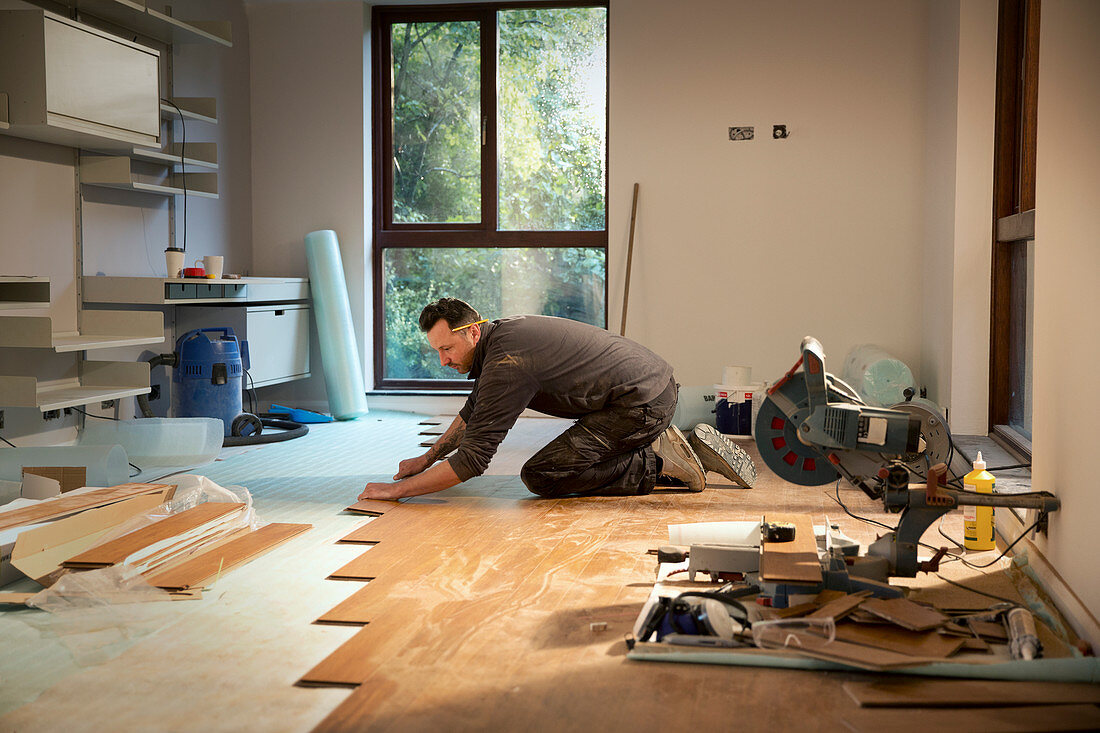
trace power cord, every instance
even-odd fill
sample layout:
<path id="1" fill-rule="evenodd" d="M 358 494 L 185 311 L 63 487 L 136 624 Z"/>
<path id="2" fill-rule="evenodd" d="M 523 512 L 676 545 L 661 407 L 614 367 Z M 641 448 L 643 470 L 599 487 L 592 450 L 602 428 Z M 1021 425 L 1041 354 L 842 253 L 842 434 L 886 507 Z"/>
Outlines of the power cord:
<path id="1" fill-rule="evenodd" d="M 187 241 L 187 198 L 186 175 L 186 125 L 183 113 L 176 103 L 169 99 L 160 100 L 173 107 L 178 113 L 181 125 L 181 147 L 180 160 L 181 166 L 180 173 L 181 187 L 183 191 L 183 246 L 180 248 L 186 253 Z"/>
<path id="2" fill-rule="evenodd" d="M 17 448 L 19 446 L 17 446 L 2 436 L 0 436 L 0 440 L 1 440 L 9 446 L 13 448 Z"/>

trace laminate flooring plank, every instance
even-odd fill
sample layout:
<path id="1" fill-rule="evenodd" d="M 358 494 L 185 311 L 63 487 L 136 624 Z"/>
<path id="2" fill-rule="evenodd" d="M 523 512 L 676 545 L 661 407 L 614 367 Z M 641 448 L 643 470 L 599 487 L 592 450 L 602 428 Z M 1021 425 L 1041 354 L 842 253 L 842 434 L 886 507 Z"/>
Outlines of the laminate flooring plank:
<path id="1" fill-rule="evenodd" d="M 300 679 L 300 684 L 354 686 L 365 680 L 377 663 L 375 659 L 389 653 L 400 654 L 405 647 L 408 633 L 427 629 L 434 632 L 440 623 L 447 621 L 445 602 L 472 576 L 485 575 L 489 570 L 485 557 L 485 548 L 495 543 L 508 543 L 519 560 L 533 556 L 520 540 L 524 519 L 536 519 L 550 510 L 555 503 L 543 501 L 517 502 L 461 497 L 449 500 L 454 533 L 447 538 L 443 527 L 433 522 L 431 526 L 437 541 L 442 538 L 447 541 L 436 545 L 437 567 L 431 574 L 409 579 L 401 574 L 399 564 L 415 562 L 414 550 L 401 547 L 394 551 L 394 564 L 382 569 L 381 574 L 396 582 L 387 599 L 391 604 L 382 618 L 374 620 Z M 387 543 L 381 543 L 363 555 L 387 548 Z M 434 620 L 439 613 L 445 613 L 441 619 Z M 432 583 L 429 578 L 442 579 Z"/>
<path id="2" fill-rule="evenodd" d="M 387 512 L 399 507 L 401 503 L 396 501 L 369 499 L 361 499 L 345 508 L 345 511 L 372 516 L 381 516 Z"/>
<path id="3" fill-rule="evenodd" d="M 203 585 L 217 575 L 249 561 L 313 527 L 309 524 L 272 523 L 231 541 L 215 549 L 201 554 L 167 571 L 154 575 L 147 580 L 156 587 L 181 590 Z"/>
<path id="4" fill-rule="evenodd" d="M 39 502 L 33 506 L 29 506 L 0 513 L 0 530 L 57 518 L 89 509 L 113 503 L 124 499 L 168 489 L 174 489 L 176 485 L 156 484 L 139 484 L 129 483 L 91 491 L 76 495 L 65 495 L 56 499 Z"/>
<path id="5" fill-rule="evenodd" d="M 344 543 L 357 543 L 376 544 L 387 538 L 403 538 L 409 533 L 410 529 L 422 521 L 420 515 L 423 511 L 432 509 L 428 505 L 403 503 L 392 510 L 384 514 L 364 523 L 337 542 Z"/>
<path id="6" fill-rule="evenodd" d="M 170 516 L 79 554 L 63 563 L 65 566 L 80 565 L 112 565 L 123 561 L 135 554 L 152 546 L 222 519 L 233 513 L 239 513 L 246 505 L 239 503 L 215 502 L 206 502 L 197 506 Z"/>

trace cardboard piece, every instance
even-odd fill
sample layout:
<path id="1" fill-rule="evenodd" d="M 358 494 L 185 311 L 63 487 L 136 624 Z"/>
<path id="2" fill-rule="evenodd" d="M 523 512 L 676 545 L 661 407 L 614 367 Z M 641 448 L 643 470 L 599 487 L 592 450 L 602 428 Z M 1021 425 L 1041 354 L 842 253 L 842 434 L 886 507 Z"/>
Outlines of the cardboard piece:
<path id="1" fill-rule="evenodd" d="M 827 602 L 809 615 L 810 618 L 826 618 L 830 617 L 837 621 L 847 616 L 859 606 L 871 595 L 871 591 L 863 591 L 843 596 Z"/>
<path id="2" fill-rule="evenodd" d="M 54 479 L 30 473 L 24 472 L 20 489 L 20 496 L 25 499 L 42 500 L 62 495 L 60 482 Z"/>
<path id="3" fill-rule="evenodd" d="M 811 633 L 799 632 L 778 628 L 771 628 L 761 632 L 762 637 L 768 643 L 768 647 L 781 649 L 804 656 L 831 661 L 873 671 L 878 671 L 922 665 L 941 660 L 936 658 L 917 657 L 886 650 L 855 644 L 838 639 L 831 641 Z"/>
<path id="4" fill-rule="evenodd" d="M 836 625 L 836 638 L 840 640 L 914 656 L 946 658 L 959 650 L 967 642 L 963 638 L 942 635 L 934 631 L 916 632 L 886 624 L 875 625 L 842 623 Z"/>
<path id="5" fill-rule="evenodd" d="M 27 600 L 36 593 L 24 592 L 0 592 L 0 604 L 25 605 Z"/>
<path id="6" fill-rule="evenodd" d="M 939 627 L 948 621 L 947 617 L 935 609 L 923 606 L 903 598 L 892 599 L 869 599 L 860 604 L 861 609 L 904 628 L 915 631 L 924 631 Z"/>
<path id="7" fill-rule="evenodd" d="M 23 467 L 23 479 L 25 484 L 28 474 L 56 481 L 59 485 L 61 494 L 86 486 L 87 478 L 87 468 L 83 466 L 51 466 L 47 467 Z M 21 495 L 27 498 L 47 498 L 45 497 L 28 496 L 25 492 Z"/>

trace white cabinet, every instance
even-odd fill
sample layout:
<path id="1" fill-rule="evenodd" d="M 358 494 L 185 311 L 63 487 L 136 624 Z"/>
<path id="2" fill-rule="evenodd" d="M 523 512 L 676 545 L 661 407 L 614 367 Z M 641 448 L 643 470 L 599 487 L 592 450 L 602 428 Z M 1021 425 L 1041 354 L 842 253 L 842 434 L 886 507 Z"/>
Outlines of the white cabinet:
<path id="1" fill-rule="evenodd" d="M 8 96 L 8 134 L 77 147 L 124 150 L 135 145 L 160 147 L 160 52 L 41 9 L 0 11 L 0 87 Z"/>
<path id="2" fill-rule="evenodd" d="M 176 308 L 176 338 L 191 330 L 199 328 L 226 327 L 232 328 L 239 341 L 248 341 L 250 366 L 244 387 L 259 387 L 310 377 L 309 350 L 309 330 L 310 308 L 308 304 L 298 303 L 214 307 L 198 306 L 180 306 Z"/>

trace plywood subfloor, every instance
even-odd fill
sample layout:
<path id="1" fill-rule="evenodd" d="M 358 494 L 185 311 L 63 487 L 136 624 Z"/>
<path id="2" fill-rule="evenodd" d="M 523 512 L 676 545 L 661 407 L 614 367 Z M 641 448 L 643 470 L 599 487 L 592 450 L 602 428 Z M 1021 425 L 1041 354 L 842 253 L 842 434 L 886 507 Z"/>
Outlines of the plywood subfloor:
<path id="1" fill-rule="evenodd" d="M 875 529 L 845 516 L 830 497 L 832 486 L 810 488 L 787 485 L 764 473 L 757 489 L 713 488 L 701 494 L 667 494 L 638 500 L 594 499 L 547 502 L 528 495 L 516 475 L 525 459 L 565 427 L 564 421 L 521 419 L 483 476 L 446 493 L 417 500 L 417 511 L 440 509 L 468 527 L 457 544 L 442 544 L 443 520 L 415 536 L 425 551 L 404 561 L 405 574 L 386 573 L 398 555 L 386 543 L 410 534 L 395 515 L 372 519 L 343 511 L 367 482 L 392 477 L 400 460 L 418 453 L 419 416 L 376 412 L 357 421 L 312 427 L 307 437 L 234 455 L 203 472 L 219 483 L 249 487 L 264 521 L 311 522 L 315 528 L 219 580 L 202 600 L 159 605 L 136 633 L 91 657 L 58 636 L 59 626 L 31 625 L 36 610 L 0 611 L 0 677 L 0 731 L 162 730 L 181 720 L 180 729 L 307 731 L 324 722 L 323 728 L 418 730 L 510 729 L 555 730 L 649 730 L 670 725 L 718 724 L 786 729 L 835 729 L 858 710 L 840 686 L 845 681 L 871 681 L 874 675 L 711 667 L 626 661 L 622 639 L 653 579 L 653 559 L 640 554 L 669 522 L 751 518 L 773 509 L 830 518 L 862 543 L 874 538 Z M 295 683 L 350 641 L 376 665 L 359 689 L 295 687 Z M 381 570 L 371 582 L 325 580 L 330 572 L 369 552 Z M 996 594 L 1015 592 L 1002 574 L 969 572 L 953 563 L 943 573 Z M 926 586 L 955 605 L 981 606 L 984 601 L 932 578 L 906 583 Z M 890 523 L 894 518 L 854 489 L 840 489 L 851 509 Z M 313 623 L 355 596 L 346 608 L 360 626 Z M 507 614 L 492 614 L 490 601 L 512 600 Z M 399 628 L 410 634 L 404 645 L 382 632 Z M 337 542 L 359 528 L 356 536 L 377 546 Z M 960 538 L 961 520 L 949 519 L 944 531 Z M 396 613 L 408 597 L 412 613 Z M 592 622 L 605 622 L 606 631 L 591 631 Z"/>

